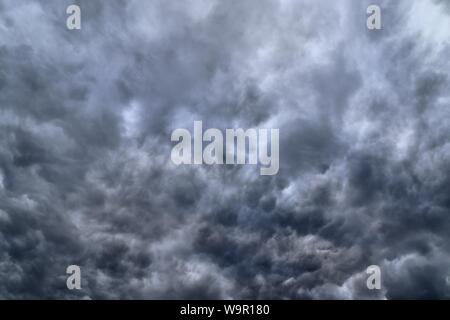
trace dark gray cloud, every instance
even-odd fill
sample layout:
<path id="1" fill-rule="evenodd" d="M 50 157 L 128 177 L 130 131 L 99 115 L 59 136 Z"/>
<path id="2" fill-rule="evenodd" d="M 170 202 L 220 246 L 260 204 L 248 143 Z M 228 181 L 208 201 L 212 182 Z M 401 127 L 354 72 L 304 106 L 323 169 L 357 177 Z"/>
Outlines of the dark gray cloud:
<path id="1" fill-rule="evenodd" d="M 450 194 L 450 102 L 449 63 L 450 19 L 447 2 L 434 0 L 400 1 L 260 1 L 91 1 L 3 1 L 0 5 L 0 298 L 311 298 L 449 298 L 450 254 Z M 253 166 L 174 166 L 170 160 L 170 133 L 176 128 L 192 128 L 194 120 L 202 120 L 205 127 L 280 127 L 280 172 L 274 176 L 260 176 Z M 65 28 L 66 6 L 77 2 L 82 10 L 82 30 L 70 31 Z M 366 7 L 374 2 L 382 7 L 383 30 L 366 30 Z M 82 266 L 82 291 L 66 290 L 66 267 L 72 263 Z M 382 290 L 373 292 L 366 288 L 366 268 L 374 263 L 382 269 Z"/>

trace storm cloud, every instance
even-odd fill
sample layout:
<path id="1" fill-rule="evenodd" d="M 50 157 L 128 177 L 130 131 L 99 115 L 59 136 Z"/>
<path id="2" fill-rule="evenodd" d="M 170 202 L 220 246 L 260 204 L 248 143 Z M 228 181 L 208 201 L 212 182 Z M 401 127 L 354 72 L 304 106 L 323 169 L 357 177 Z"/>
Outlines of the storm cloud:
<path id="1" fill-rule="evenodd" d="M 4 0 L 0 4 L 0 298 L 121 299 L 325 299 L 450 298 L 450 100 L 450 9 L 447 1 L 431 0 L 368 1 L 244 0 L 129 0 L 42 1 Z M 235 165 L 174 165 L 170 160 L 172 130 L 180 128 L 192 129 L 194 119 L 211 128 L 280 128 L 280 170 L 276 176 L 259 176 L 257 166 Z M 70 291 L 66 286 L 66 266 L 73 264 L 81 266 L 83 289 Z M 366 8 L 373 3 L 382 8 L 382 30 L 366 29 Z M 66 7 L 72 3 L 81 6 L 82 30 L 66 29 Z M 366 267 L 379 264 L 382 272 L 382 290 L 366 289 Z"/>

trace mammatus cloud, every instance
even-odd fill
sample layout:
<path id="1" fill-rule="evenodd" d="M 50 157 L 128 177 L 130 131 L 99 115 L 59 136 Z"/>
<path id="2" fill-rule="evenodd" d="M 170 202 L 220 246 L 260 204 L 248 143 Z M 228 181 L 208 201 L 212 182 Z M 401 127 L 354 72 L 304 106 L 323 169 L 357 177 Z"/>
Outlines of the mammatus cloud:
<path id="1" fill-rule="evenodd" d="M 446 1 L 430 0 L 378 1 L 266 1 L 20 1 L 4 0 L 0 5 L 0 298 L 297 298 L 449 298 L 450 288 L 446 279 L 450 274 L 450 195 L 450 100 L 449 70 L 450 11 Z M 260 176 L 255 166 L 175 166 L 170 160 L 172 130 L 191 127 L 196 119 L 209 128 L 280 128 L 280 165 L 278 175 Z M 366 30 L 366 7 L 372 3 L 382 7 L 382 30 Z M 82 30 L 66 30 L 66 7 L 76 2 L 82 10 Z M 82 269 L 82 290 L 67 290 L 65 268 L 74 263 Z M 382 290 L 367 290 L 365 269 L 374 263 L 382 269 Z"/>

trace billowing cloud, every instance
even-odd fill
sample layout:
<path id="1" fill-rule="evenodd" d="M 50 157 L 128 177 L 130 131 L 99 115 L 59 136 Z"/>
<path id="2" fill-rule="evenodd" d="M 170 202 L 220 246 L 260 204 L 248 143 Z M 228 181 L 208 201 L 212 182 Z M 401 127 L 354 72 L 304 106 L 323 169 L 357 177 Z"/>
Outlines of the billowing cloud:
<path id="1" fill-rule="evenodd" d="M 348 299 L 449 298 L 450 231 L 450 85 L 449 81 L 450 17 L 447 1 L 430 0 L 374 1 L 205 0 L 173 1 L 81 1 L 4 1 L 0 5 L 0 298 L 14 298 L 243 298 L 298 299 L 343 298 Z M 192 129 L 194 120 L 201 120 L 206 128 L 280 128 L 280 170 L 276 176 L 259 176 L 256 166 L 176 166 L 170 161 L 171 131 L 177 128 Z M 375 3 L 382 7 L 382 30 L 366 29 L 366 6 Z M 66 266 L 73 264 L 81 266 L 82 291 L 66 289 Z M 74 2 L 81 7 L 82 30 L 66 29 L 66 7 Z M 382 270 L 382 290 L 368 290 L 366 268 L 374 263 Z"/>

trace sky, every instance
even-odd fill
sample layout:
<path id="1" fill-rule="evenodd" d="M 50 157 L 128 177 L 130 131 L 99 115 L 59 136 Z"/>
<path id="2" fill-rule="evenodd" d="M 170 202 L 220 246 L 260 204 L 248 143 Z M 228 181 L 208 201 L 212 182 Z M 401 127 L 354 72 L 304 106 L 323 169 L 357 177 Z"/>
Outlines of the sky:
<path id="1" fill-rule="evenodd" d="M 182 1 L 102 0 L 0 0 L 0 299 L 450 299 L 450 6 L 447 0 L 186 0 Z M 279 128 L 279 174 L 261 177 L 257 165 L 176 165 L 169 159 L 173 145 L 171 134 L 177 127 L 192 130 L 195 119 L 203 122 L 204 128 Z M 81 7 L 81 30 L 66 29 L 66 8 L 73 3 Z M 366 8 L 373 3 L 381 7 L 382 30 L 368 30 Z M 66 284 L 68 265 L 80 265 L 82 290 L 68 290 Z M 381 271 L 381 290 L 368 290 L 366 267 L 377 264 Z"/>

